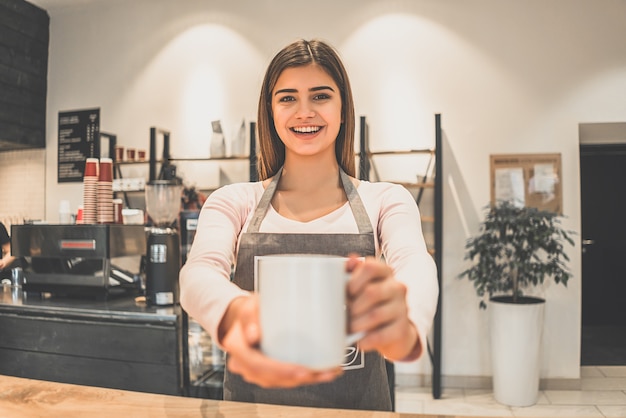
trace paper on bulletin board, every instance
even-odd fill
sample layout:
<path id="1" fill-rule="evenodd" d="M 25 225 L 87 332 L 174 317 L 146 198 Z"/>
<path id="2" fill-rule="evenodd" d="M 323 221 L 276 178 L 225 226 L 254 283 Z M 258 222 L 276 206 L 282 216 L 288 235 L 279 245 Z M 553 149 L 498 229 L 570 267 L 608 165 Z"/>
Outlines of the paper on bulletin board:
<path id="1" fill-rule="evenodd" d="M 495 170 L 495 201 L 511 201 L 515 206 L 522 207 L 525 205 L 524 181 L 523 169 L 519 168 L 504 168 Z"/>
<path id="2" fill-rule="evenodd" d="M 543 200 L 546 202 L 555 198 L 555 188 L 558 181 L 553 164 L 534 164 L 534 175 L 529 182 L 529 193 L 539 193 L 543 195 Z"/>
<path id="3" fill-rule="evenodd" d="M 529 206 L 562 214 L 561 158 L 559 154 L 512 154 L 508 155 L 491 155 L 491 198 L 492 204 L 503 200 L 510 201 L 519 206 Z"/>

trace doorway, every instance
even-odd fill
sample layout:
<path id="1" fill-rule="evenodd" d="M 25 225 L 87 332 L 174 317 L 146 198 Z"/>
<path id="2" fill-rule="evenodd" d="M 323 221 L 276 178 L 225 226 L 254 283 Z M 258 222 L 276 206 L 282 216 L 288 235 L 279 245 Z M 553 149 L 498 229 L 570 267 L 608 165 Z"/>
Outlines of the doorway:
<path id="1" fill-rule="evenodd" d="M 601 143 L 585 143 L 581 142 L 580 149 L 582 248 L 582 320 L 581 365 L 626 365 L 626 143 L 611 144 Z"/>

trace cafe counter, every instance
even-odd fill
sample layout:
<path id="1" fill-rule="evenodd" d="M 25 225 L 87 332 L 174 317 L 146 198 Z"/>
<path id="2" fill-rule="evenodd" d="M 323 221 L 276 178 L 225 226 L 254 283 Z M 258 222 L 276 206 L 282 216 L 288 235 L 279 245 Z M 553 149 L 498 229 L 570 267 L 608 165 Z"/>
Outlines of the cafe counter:
<path id="1" fill-rule="evenodd" d="M 157 308 L 148 306 L 133 296 L 120 296 L 106 300 L 41 297 L 39 293 L 16 294 L 10 286 L 0 286 L 0 374 L 4 375 L 110 388 L 174 395 L 184 395 L 188 384 L 188 368 L 184 367 L 187 342 L 181 337 L 186 334 L 186 323 L 183 319 L 183 311 L 178 307 Z"/>
<path id="2" fill-rule="evenodd" d="M 233 402 L 126 391 L 57 383 L 5 376 L 0 376 L 0 416 L 5 418 L 40 417 L 61 417 L 65 418 L 80 417 L 98 418 L 103 417 L 165 417 L 176 418 L 180 417 L 267 418 L 283 417 L 296 418 L 410 418 L 456 418 L 452 416 L 421 414 L 405 414 L 389 412 L 361 411 L 281 406 L 275 405 Z"/>

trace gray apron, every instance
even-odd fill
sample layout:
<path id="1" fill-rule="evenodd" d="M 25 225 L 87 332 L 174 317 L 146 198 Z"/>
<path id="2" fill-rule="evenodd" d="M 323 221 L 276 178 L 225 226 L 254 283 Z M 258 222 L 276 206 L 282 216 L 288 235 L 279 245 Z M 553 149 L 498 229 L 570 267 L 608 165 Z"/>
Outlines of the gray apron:
<path id="1" fill-rule="evenodd" d="M 391 411 L 392 407 L 389 386 L 384 358 L 376 351 L 363 353 L 357 345 L 346 348 L 346 356 L 342 376 L 332 382 L 313 385 L 307 385 L 292 389 L 266 389 L 247 382 L 239 375 L 225 369 L 224 388 L 224 400 L 328 408 L 379 410 Z M 246 290 L 254 291 L 254 257 L 273 254 L 300 253 L 309 253 L 346 256 L 354 252 L 360 256 L 375 256 L 375 245 L 373 229 L 363 204 L 355 188 L 348 175 L 340 169 L 341 180 L 352 211 L 358 226 L 358 233 L 317 234 L 283 233 L 260 233 L 259 229 L 262 221 L 266 214 L 282 173 L 281 168 L 263 194 L 247 230 L 241 235 L 233 282 Z"/>

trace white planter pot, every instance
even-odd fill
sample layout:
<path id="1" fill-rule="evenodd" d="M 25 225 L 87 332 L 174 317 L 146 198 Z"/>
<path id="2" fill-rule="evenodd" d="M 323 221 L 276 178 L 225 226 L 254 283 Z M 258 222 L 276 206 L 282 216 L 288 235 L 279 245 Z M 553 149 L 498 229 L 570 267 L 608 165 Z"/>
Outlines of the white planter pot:
<path id="1" fill-rule="evenodd" d="M 527 303 L 510 303 L 508 297 L 496 297 L 491 299 L 489 304 L 493 382 L 494 398 L 500 403 L 511 406 L 527 406 L 534 405 L 537 401 L 539 389 L 541 344 L 543 329 L 545 299 L 524 297 Z"/>

